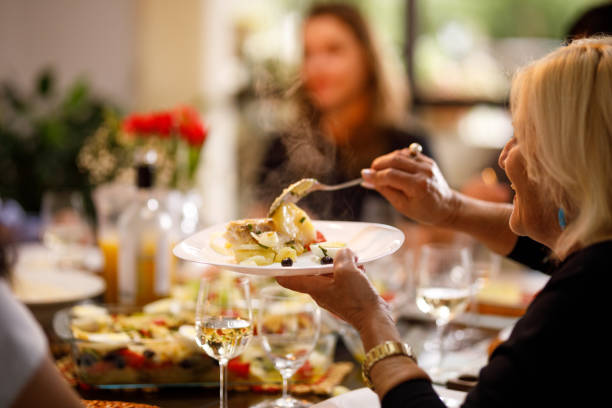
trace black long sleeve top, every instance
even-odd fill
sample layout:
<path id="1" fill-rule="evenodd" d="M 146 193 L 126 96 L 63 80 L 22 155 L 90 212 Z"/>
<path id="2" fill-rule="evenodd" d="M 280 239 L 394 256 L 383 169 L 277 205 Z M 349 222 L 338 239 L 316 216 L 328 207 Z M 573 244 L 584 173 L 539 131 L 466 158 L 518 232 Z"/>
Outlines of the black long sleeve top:
<path id="1" fill-rule="evenodd" d="M 337 184 L 360 177 L 360 170 L 369 166 L 377 156 L 408 147 L 413 141 L 422 144 L 424 155 L 433 156 L 426 136 L 421 132 L 385 127 L 372 132 L 369 136 L 380 141 L 381 150 L 355 151 L 351 145 L 337 146 L 330 143 L 321 136 L 311 140 L 297 140 L 286 135 L 280 135 L 273 140 L 264 156 L 259 172 L 259 183 L 258 188 L 262 201 L 270 202 L 288 185 L 302 178 L 313 177 L 326 184 Z M 400 216 L 386 200 L 375 191 L 357 186 L 319 195 L 310 195 L 300 201 L 300 205 L 320 219 L 327 219 L 357 221 L 392 222 L 393 217 Z"/>
<path id="2" fill-rule="evenodd" d="M 478 385 L 469 392 L 463 405 L 464 408 L 481 407 L 581 407 L 612 406 L 608 393 L 612 359 L 610 351 L 611 338 L 606 334 L 610 320 L 608 313 L 612 296 L 612 241 L 604 241 L 575 252 L 558 264 L 549 259 L 548 249 L 527 238 L 520 238 L 509 257 L 550 274 L 551 278 L 530 304 L 524 316 L 518 320 L 508 340 L 497 347 L 491 355 L 488 364 L 480 371 Z M 382 402 L 382 408 L 408 407 L 415 408 L 440 408 L 444 406 L 427 380 L 413 380 L 399 384 L 385 395 Z"/>

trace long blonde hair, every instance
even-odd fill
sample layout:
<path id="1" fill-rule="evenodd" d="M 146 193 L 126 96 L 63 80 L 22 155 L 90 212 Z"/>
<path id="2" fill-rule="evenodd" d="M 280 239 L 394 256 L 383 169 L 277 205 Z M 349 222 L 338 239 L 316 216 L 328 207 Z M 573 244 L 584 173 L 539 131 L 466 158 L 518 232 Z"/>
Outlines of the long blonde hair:
<path id="1" fill-rule="evenodd" d="M 594 37 L 575 41 L 522 69 L 514 79 L 511 92 L 511 106 L 516 135 L 521 144 L 526 161 L 527 175 L 548 193 L 554 203 L 565 211 L 568 223 L 553 248 L 557 255 L 563 258 L 571 251 L 612 237 L 612 37 Z"/>

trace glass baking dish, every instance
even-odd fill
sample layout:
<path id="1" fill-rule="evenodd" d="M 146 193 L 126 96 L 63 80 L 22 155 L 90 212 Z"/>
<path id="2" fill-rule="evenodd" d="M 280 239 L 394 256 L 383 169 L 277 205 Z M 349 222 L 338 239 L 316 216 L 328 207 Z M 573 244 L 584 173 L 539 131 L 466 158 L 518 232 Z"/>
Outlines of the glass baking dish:
<path id="1" fill-rule="evenodd" d="M 74 313 L 74 307 L 61 310 L 54 315 L 53 326 L 56 333 L 61 339 L 70 343 L 75 377 L 80 384 L 100 388 L 140 388 L 174 386 L 218 386 L 219 374 L 217 361 L 209 357 L 196 345 L 193 324 L 193 314 L 188 312 L 177 315 L 176 311 L 145 313 L 142 308 L 103 305 L 86 307 L 97 308 L 101 317 L 92 318 L 93 322 L 83 321 L 82 317 Z M 228 368 L 230 386 L 240 386 L 267 385 L 280 383 L 281 377 L 265 354 L 259 339 L 256 335 L 242 355 L 230 361 Z M 297 372 L 292 381 L 297 383 L 314 384 L 323 377 L 333 362 L 337 335 L 323 326 L 318 343 L 306 364 Z M 108 333 L 108 326 L 121 319 L 136 322 L 131 333 L 139 333 L 130 339 L 119 331 Z M 96 318 L 106 323 L 106 333 L 84 335 L 79 327 L 96 326 Z M 164 332 L 161 338 L 146 331 L 160 331 Z"/>

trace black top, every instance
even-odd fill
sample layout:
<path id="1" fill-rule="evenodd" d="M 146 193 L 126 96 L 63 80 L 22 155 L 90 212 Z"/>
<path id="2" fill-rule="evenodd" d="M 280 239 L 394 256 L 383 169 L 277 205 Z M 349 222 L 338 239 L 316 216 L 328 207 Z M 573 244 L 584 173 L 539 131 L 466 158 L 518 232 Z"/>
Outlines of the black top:
<path id="1" fill-rule="evenodd" d="M 609 349 L 612 343 L 607 333 L 612 283 L 612 241 L 601 242 L 571 254 L 566 260 L 557 265 L 542 256 L 542 246 L 526 238 L 520 238 L 511 254 L 514 259 L 549 269 L 551 278 L 530 304 L 524 316 L 518 320 L 508 340 L 497 347 L 492 354 L 487 365 L 480 371 L 478 385 L 468 393 L 463 407 L 567 407 L 608 406 L 609 371 L 612 366 L 612 359 Z M 400 384 L 386 394 L 382 402 L 382 408 L 402 407 L 421 408 L 445 407 L 428 381 L 414 380 Z M 520 252 L 521 247 L 531 252 L 532 259 Z M 591 403 L 599 399 L 601 404 Z"/>
<path id="2" fill-rule="evenodd" d="M 368 133 L 366 137 L 377 138 L 376 148 L 369 149 L 367 140 L 361 147 L 348 145 L 338 146 L 328 142 L 322 136 L 302 137 L 293 137 L 286 135 L 275 138 L 268 149 L 260 168 L 259 183 L 260 201 L 271 202 L 288 185 L 302 178 L 313 177 L 326 184 L 336 184 L 360 177 L 360 170 L 369 166 L 373 159 L 383 154 L 407 147 L 415 141 L 423 146 L 423 153 L 431 157 L 431 150 L 425 136 L 421 133 L 409 132 L 395 128 L 383 128 Z M 353 221 L 362 220 L 384 222 L 390 222 L 399 215 L 377 192 L 358 186 L 338 191 L 313 194 L 300 201 L 300 205 L 318 219 L 348 220 Z"/>

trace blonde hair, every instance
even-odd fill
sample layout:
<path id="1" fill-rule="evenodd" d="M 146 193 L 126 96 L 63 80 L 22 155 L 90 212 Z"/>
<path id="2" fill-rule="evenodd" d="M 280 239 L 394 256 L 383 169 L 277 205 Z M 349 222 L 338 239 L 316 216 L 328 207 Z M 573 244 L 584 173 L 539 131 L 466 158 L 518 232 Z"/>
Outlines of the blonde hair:
<path id="1" fill-rule="evenodd" d="M 553 248 L 557 255 L 563 258 L 571 251 L 612 237 L 612 37 L 595 37 L 575 41 L 522 69 L 515 77 L 511 91 L 511 105 L 516 137 L 520 142 L 525 159 L 528 177 L 538 183 L 552 199 L 553 203 L 565 211 L 568 223 Z"/>

